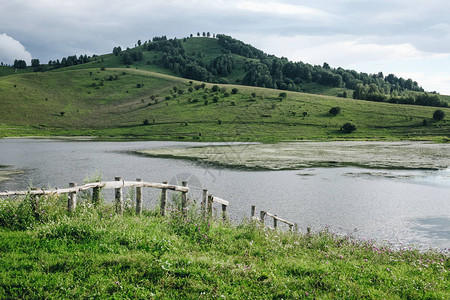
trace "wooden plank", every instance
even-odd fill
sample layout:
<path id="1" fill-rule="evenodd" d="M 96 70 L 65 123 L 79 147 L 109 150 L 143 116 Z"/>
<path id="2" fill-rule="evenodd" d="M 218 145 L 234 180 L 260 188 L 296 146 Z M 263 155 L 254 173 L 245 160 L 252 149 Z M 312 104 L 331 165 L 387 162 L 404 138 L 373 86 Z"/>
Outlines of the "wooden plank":
<path id="1" fill-rule="evenodd" d="M 273 218 L 278 220 L 278 221 L 282 222 L 291 226 L 294 226 L 294 223 L 288 221 L 281 218 L 277 216 L 267 212 L 266 215 Z"/>
<path id="2" fill-rule="evenodd" d="M 18 196 L 33 195 L 53 195 L 66 194 L 74 192 L 78 192 L 91 189 L 91 188 L 116 189 L 122 187 L 144 187 L 164 189 L 177 191 L 182 192 L 188 192 L 190 188 L 186 187 L 166 184 L 160 183 L 148 182 L 126 181 L 112 181 L 110 182 L 103 182 L 89 183 L 82 186 L 72 187 L 60 189 L 57 188 L 52 190 L 42 190 L 44 189 L 25 191 L 8 191 L 0 192 L 0 197 Z"/>
<path id="3" fill-rule="evenodd" d="M 213 202 L 214 202 L 224 205 L 228 206 L 229 204 L 229 202 L 223 199 L 217 197 L 213 197 Z"/>

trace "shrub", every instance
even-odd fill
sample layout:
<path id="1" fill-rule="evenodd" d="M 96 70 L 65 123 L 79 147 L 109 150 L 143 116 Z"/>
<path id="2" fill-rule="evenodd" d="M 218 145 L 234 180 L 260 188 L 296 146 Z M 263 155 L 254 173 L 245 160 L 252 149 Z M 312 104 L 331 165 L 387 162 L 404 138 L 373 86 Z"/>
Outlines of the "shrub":
<path id="1" fill-rule="evenodd" d="M 237 94 L 238 93 L 238 89 L 237 88 L 233 88 L 231 91 L 232 94 Z"/>
<path id="2" fill-rule="evenodd" d="M 433 115 L 433 119 L 437 121 L 440 121 L 444 119 L 445 115 L 444 111 L 440 110 L 439 108 L 438 110 L 434 111 Z"/>
<path id="3" fill-rule="evenodd" d="M 212 91 L 215 92 L 219 91 L 219 86 L 217 85 L 213 85 L 212 87 Z"/>
<path id="4" fill-rule="evenodd" d="M 254 99 L 256 97 L 256 93 L 254 92 L 252 92 L 251 95 Z"/>
<path id="5" fill-rule="evenodd" d="M 146 118 L 143 122 L 143 125 L 148 125 L 149 124 L 149 120 L 147 119 Z"/>
<path id="6" fill-rule="evenodd" d="M 219 97 L 218 96 L 214 96 L 213 98 L 213 102 L 216 103 L 219 101 Z"/>
<path id="7" fill-rule="evenodd" d="M 329 114 L 330 114 L 334 116 L 335 116 L 340 113 L 341 109 L 340 107 L 333 107 L 329 110 Z"/>
<path id="8" fill-rule="evenodd" d="M 356 130 L 357 129 L 355 125 L 351 123 L 347 122 L 348 123 L 344 123 L 341 127 L 340 130 L 346 133 L 350 133 Z"/>
<path id="9" fill-rule="evenodd" d="M 281 92 L 279 95 L 280 98 L 286 98 L 287 97 L 287 93 L 285 92 Z"/>
<path id="10" fill-rule="evenodd" d="M 209 101 L 207 100 L 205 100 L 204 103 L 204 105 L 208 105 Z"/>

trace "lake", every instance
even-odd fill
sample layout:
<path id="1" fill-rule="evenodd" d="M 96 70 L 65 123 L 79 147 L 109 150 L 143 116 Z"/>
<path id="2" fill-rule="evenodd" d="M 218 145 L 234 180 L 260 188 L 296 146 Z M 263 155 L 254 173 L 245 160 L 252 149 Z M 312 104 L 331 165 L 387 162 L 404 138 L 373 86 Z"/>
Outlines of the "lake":
<path id="1" fill-rule="evenodd" d="M 257 211 L 264 210 L 296 223 L 303 232 L 309 226 L 314 231 L 328 227 L 337 233 L 350 233 L 364 239 L 373 239 L 379 242 L 389 242 L 395 246 L 414 245 L 421 248 L 434 247 L 443 249 L 450 248 L 450 170 L 429 171 L 417 170 L 368 169 L 353 167 L 317 168 L 283 171 L 261 171 L 224 168 L 189 160 L 146 157 L 132 154 L 131 151 L 172 147 L 188 147 L 213 144 L 209 143 L 167 142 L 150 141 L 146 142 L 109 142 L 31 139 L 1 139 L 0 144 L 0 165 L 8 166 L 0 170 L 14 170 L 9 179 L 0 182 L 0 190 L 22 190 L 31 187 L 67 187 L 69 182 L 83 183 L 86 178 L 101 174 L 103 180 L 113 180 L 117 176 L 122 176 L 126 181 L 141 178 L 146 181 L 178 183 L 187 179 L 191 190 L 189 197 L 199 199 L 203 188 L 207 188 L 209 192 L 230 202 L 229 211 L 232 218 L 238 220 L 249 216 L 251 205 L 256 205 Z M 157 190 L 153 191 L 146 189 L 145 195 L 146 207 L 157 206 L 159 194 Z"/>

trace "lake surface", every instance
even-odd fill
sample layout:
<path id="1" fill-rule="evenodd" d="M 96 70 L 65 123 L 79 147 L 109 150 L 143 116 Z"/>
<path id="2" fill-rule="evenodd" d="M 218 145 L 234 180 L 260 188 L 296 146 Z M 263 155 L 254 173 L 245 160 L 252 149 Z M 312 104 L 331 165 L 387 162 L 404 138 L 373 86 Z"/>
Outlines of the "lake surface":
<path id="1" fill-rule="evenodd" d="M 239 220 L 250 215 L 251 205 L 256 205 L 257 211 L 264 210 L 296 223 L 303 232 L 309 226 L 314 231 L 329 226 L 331 230 L 341 233 L 349 232 L 363 239 L 374 239 L 380 242 L 389 242 L 396 246 L 412 244 L 420 248 L 435 247 L 443 249 L 450 248 L 450 170 L 433 171 L 413 170 L 384 170 L 349 167 L 339 168 L 314 168 L 286 171 L 255 171 L 220 168 L 186 160 L 155 158 L 132 155 L 129 151 L 166 147 L 186 147 L 212 144 L 177 142 L 102 142 L 25 139 L 2 139 L 0 143 L 0 165 L 6 165 L 8 170 L 22 170 L 22 173 L 12 175 L 11 179 L 0 182 L 0 190 L 22 190 L 31 187 L 67 187 L 69 182 L 83 183 L 86 178 L 100 173 L 103 180 L 113 180 L 117 176 L 122 176 L 126 181 L 141 178 L 146 181 L 178 183 L 188 179 L 191 190 L 189 197 L 199 199 L 203 188 L 207 188 L 211 194 L 230 201 L 229 211 L 232 218 Z M 158 191 L 147 189 L 144 195 L 147 207 L 157 206 L 159 196 Z"/>

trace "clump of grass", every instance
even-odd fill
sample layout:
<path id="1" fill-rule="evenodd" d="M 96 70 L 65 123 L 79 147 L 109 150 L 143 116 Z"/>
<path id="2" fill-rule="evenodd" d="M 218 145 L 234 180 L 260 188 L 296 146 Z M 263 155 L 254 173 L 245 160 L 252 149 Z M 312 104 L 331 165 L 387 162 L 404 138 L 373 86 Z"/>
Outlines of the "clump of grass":
<path id="1" fill-rule="evenodd" d="M 183 211 L 179 209 L 180 199 L 176 198 L 166 217 L 160 217 L 156 211 L 146 211 L 140 217 L 127 210 L 123 215 L 115 215 L 112 205 L 102 204 L 96 207 L 83 200 L 74 214 L 68 214 L 57 196 L 48 208 L 52 217 L 33 222 L 33 226 L 15 227 L 5 225 L 6 199 L 0 205 L 0 250 L 2 261 L 0 265 L 0 298 L 165 298 L 169 299 L 226 298 L 240 299 L 250 297 L 254 299 L 344 298 L 367 299 L 409 298 L 446 299 L 450 297 L 449 282 L 450 261 L 447 253 L 435 251 L 421 252 L 415 249 L 395 249 L 368 241 L 362 241 L 350 236 L 337 235 L 326 229 L 308 234 L 263 228 L 259 222 L 245 221 L 238 224 L 203 217 L 198 206 L 192 205 Z M 23 218 L 31 214 L 24 203 L 22 209 L 16 208 L 15 213 L 24 214 Z M 9 205 L 20 205 L 20 200 Z"/>

